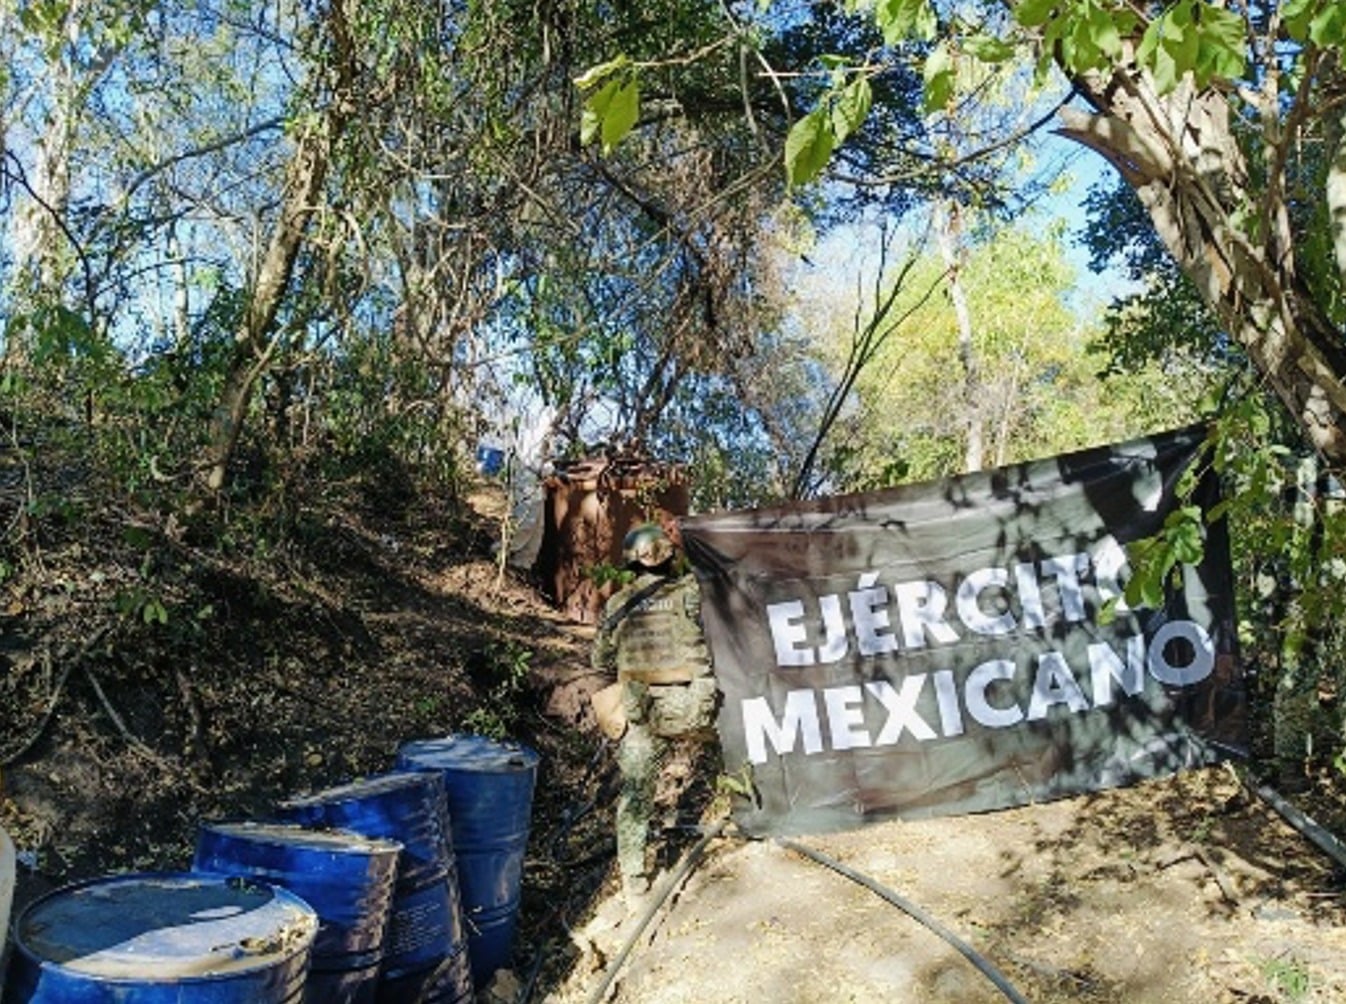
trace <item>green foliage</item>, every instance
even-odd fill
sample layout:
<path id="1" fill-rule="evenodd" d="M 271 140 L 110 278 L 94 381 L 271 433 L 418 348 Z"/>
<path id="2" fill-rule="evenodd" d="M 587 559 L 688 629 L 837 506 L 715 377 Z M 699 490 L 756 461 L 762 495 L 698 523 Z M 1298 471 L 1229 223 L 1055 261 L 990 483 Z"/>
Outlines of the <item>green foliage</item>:
<path id="1" fill-rule="evenodd" d="M 164 602 L 154 591 L 142 586 L 137 586 L 119 592 L 114 599 L 114 607 L 120 616 L 140 621 L 147 625 L 154 624 L 165 626 L 169 624 L 169 612 Z"/>
<path id="2" fill-rule="evenodd" d="M 620 587 L 626 585 L 636 577 L 632 570 L 619 567 L 607 562 L 603 562 L 590 566 L 585 570 L 585 574 L 594 584 L 600 588 L 610 585 Z"/>
<path id="3" fill-rule="evenodd" d="M 885 43 L 891 46 L 908 39 L 929 41 L 934 38 L 938 25 L 933 5 L 927 0 L 876 0 L 874 7 L 874 19 L 883 35 Z"/>
<path id="4" fill-rule="evenodd" d="M 1149 23 L 1137 51 L 1137 60 L 1150 70 L 1160 94 L 1170 92 L 1186 74 L 1191 73 L 1198 87 L 1203 88 L 1215 80 L 1239 79 L 1245 70 L 1246 27 L 1241 16 L 1234 12 L 1197 0 L 1182 0 Z"/>
<path id="5" fill-rule="evenodd" d="M 1292 956 L 1258 959 L 1257 966 L 1268 988 L 1285 1000 L 1294 1004 L 1308 1000 L 1313 988 L 1313 981 L 1310 969 L 1303 961 Z"/>
<path id="6" fill-rule="evenodd" d="M 787 135 L 785 146 L 785 164 L 788 181 L 792 185 L 803 185 L 816 178 L 827 164 L 834 149 L 861 128 L 872 107 L 873 94 L 869 79 L 860 73 L 848 79 L 844 67 L 834 63 L 828 88 L 813 109 L 794 123 Z"/>
<path id="7" fill-rule="evenodd" d="M 465 716 L 463 724 L 465 729 L 476 734 L 502 740 L 510 736 L 521 714 L 520 699 L 527 688 L 533 651 L 527 647 L 511 640 L 489 643 L 484 649 L 485 667 L 480 676 L 485 682 L 484 692 L 480 687 L 477 695 L 482 702 Z"/>
<path id="8" fill-rule="evenodd" d="M 1199 564 L 1204 555 L 1205 524 L 1200 506 L 1185 505 L 1168 514 L 1162 529 L 1154 536 L 1132 543 L 1127 549 L 1132 574 L 1126 585 L 1124 595 L 1128 605 L 1135 608 L 1144 607 L 1156 608 L 1162 606 L 1167 591 L 1180 589 L 1182 566 Z"/>
<path id="9" fill-rule="evenodd" d="M 1279 12 L 1291 37 L 1301 43 L 1307 41 L 1322 48 L 1335 48 L 1346 45 L 1346 8 L 1332 0 L 1288 0 L 1281 7 Z"/>
<path id="10" fill-rule="evenodd" d="M 575 86 L 586 92 L 581 123 L 581 144 L 588 146 L 598 139 L 605 155 L 610 154 L 639 120 L 640 92 L 638 75 L 630 60 L 623 54 L 614 59 L 591 68 L 575 79 Z"/>
<path id="11" fill-rule="evenodd" d="M 1107 357 L 1084 348 L 1090 337 L 1064 303 L 1073 278 L 1060 241 L 1009 227 L 990 230 L 968 251 L 960 273 L 972 327 L 978 385 L 973 391 L 959 384 L 965 367 L 959 353 L 957 316 L 944 291 L 944 264 L 934 255 L 922 257 L 905 279 L 905 289 L 893 314 L 898 320 L 881 350 L 855 384 L 856 405 L 834 437 L 827 467 L 837 488 L 866 489 L 951 475 L 965 469 L 968 420 L 976 415 L 984 430 L 984 464 L 1012 463 L 1105 442 L 1119 441 L 1154 431 L 1155 415 L 1169 428 L 1200 417 L 1196 405 L 1208 387 L 1202 369 L 1177 356 L 1168 366 L 1142 362 L 1101 378 Z M 851 307 L 835 307 L 830 358 L 839 361 L 851 342 Z"/>

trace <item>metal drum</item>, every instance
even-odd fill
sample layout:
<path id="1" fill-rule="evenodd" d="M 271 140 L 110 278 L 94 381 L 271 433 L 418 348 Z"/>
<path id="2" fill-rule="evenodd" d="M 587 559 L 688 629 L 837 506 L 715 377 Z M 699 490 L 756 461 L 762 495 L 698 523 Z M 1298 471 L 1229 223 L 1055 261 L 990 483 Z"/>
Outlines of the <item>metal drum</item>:
<path id="1" fill-rule="evenodd" d="M 421 1002 L 447 965 L 457 965 L 467 971 L 464 929 L 457 874 L 442 781 L 435 776 L 394 772 L 361 780 L 282 803 L 278 810 L 284 819 L 307 826 L 346 830 L 366 836 L 395 840 L 402 844 L 376 998 L 379 1002 Z M 464 974 L 470 986 L 462 1000 L 471 1000 L 470 974 Z M 389 988 L 396 988 L 396 996 L 389 996 Z"/>
<path id="2" fill-rule="evenodd" d="M 33 902 L 19 914 L 5 999 L 10 1004 L 299 1004 L 303 996 L 310 952 L 319 923 L 315 912 L 292 892 L 263 883 L 215 874 L 164 873 L 115 876 L 69 886 Z"/>
<path id="3" fill-rule="evenodd" d="M 398 750 L 396 765 L 402 770 L 423 771 L 442 776 L 452 824 L 462 906 L 469 927 L 468 946 L 474 982 L 481 987 L 510 959 L 518 917 L 524 856 L 530 827 L 532 801 L 539 757 L 534 751 L 518 743 L 497 741 L 481 736 L 461 735 L 408 742 Z"/>
<path id="4" fill-rule="evenodd" d="M 199 828 L 193 866 L 195 870 L 247 876 L 280 885 L 304 899 L 318 914 L 319 926 L 312 952 L 305 999 L 308 1004 L 374 1004 L 401 845 L 398 841 L 336 830 L 313 830 L 294 824 L 244 821 L 206 823 Z"/>
<path id="5" fill-rule="evenodd" d="M 455 948 L 453 953 L 428 972 L 413 972 L 400 975 L 384 976 L 379 985 L 377 1004 L 469 1004 L 474 1000 L 474 985 L 466 943 Z"/>

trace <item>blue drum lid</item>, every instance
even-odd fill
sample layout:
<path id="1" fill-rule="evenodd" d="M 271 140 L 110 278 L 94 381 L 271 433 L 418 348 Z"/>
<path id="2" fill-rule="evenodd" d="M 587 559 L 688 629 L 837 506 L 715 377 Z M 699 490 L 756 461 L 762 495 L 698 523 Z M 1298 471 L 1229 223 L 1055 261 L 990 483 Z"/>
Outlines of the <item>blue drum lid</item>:
<path id="1" fill-rule="evenodd" d="M 521 851 L 528 838 L 538 755 L 526 746 L 473 735 L 456 735 L 443 738 L 411 741 L 398 748 L 396 765 L 403 770 L 433 773 L 442 777 L 457 852 L 481 848 L 516 847 Z"/>
<path id="2" fill-rule="evenodd" d="M 377 961 L 381 949 L 402 846 L 398 841 L 338 830 L 313 830 L 294 824 L 251 821 L 226 821 L 201 824 L 192 867 L 204 872 L 242 875 L 279 885 L 302 897 L 317 913 L 321 924 L 313 947 L 313 963 L 340 958 L 353 969 Z"/>
<path id="3" fill-rule="evenodd" d="M 111 979 L 130 978 L 148 982 L 220 977 L 269 968 L 309 951 L 319 923 L 316 914 L 303 900 L 281 888 L 222 875 L 169 873 L 116 876 L 60 889 L 29 905 L 15 924 L 15 943 L 19 950 L 40 963 L 54 963 L 71 972 Z"/>
<path id="4" fill-rule="evenodd" d="M 452 839 L 442 777 L 426 773 L 392 772 L 283 801 L 277 811 L 285 820 L 312 826 L 324 826 L 350 830 L 370 836 L 395 839 L 403 845 L 398 881 L 423 881 L 423 873 L 435 874 L 442 871 L 452 862 Z"/>
<path id="5" fill-rule="evenodd" d="M 355 802 L 360 803 L 374 803 L 384 800 L 396 801 L 409 794 L 418 796 L 420 787 L 414 780 L 410 780 L 405 773 L 389 772 L 354 781 L 306 795 L 298 796 L 281 803 L 281 807 L 288 810 L 310 808 Z"/>
<path id="6" fill-rule="evenodd" d="M 452 735 L 444 737 L 410 741 L 399 747 L 398 756 L 402 762 L 439 770 L 490 773 L 512 773 L 533 771 L 539 758 L 537 753 L 525 745 L 511 741 L 499 741 L 476 735 Z"/>
<path id="7" fill-rule="evenodd" d="M 373 837 L 346 830 L 313 828 L 294 823 L 274 823 L 246 820 L 242 821 L 221 821 L 202 824 L 202 829 L 227 837 L 263 846 L 362 858 L 394 856 L 402 849 L 400 842 L 389 838 Z"/>

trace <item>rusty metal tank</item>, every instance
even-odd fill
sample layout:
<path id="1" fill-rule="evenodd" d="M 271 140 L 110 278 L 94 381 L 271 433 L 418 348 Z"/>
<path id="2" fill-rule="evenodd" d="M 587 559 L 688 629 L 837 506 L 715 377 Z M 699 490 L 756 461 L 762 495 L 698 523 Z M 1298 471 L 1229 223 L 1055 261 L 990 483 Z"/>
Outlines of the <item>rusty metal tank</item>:
<path id="1" fill-rule="evenodd" d="M 574 622 L 592 625 L 599 620 L 604 603 L 617 586 L 611 574 L 622 567 L 621 543 L 628 530 L 643 522 L 660 522 L 670 529 L 677 518 L 688 514 L 690 491 L 685 469 L 680 466 L 633 455 L 590 458 L 562 465 L 545 482 L 543 538 L 534 570 L 546 595 Z"/>

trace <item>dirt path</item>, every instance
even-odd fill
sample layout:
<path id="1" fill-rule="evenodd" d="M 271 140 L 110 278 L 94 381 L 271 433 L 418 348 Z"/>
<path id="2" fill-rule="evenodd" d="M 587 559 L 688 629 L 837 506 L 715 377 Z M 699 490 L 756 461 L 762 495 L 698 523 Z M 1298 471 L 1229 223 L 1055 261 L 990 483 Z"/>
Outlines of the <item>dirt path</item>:
<path id="1" fill-rule="evenodd" d="M 1346 1000 L 1346 934 L 1342 884 L 1330 861 L 1223 769 L 1212 769 L 1101 795 L 970 817 L 891 823 L 798 841 L 870 877 L 932 916 L 988 961 L 1024 999 L 1036 1002 L 1322 1002 Z M 870 1002 L 996 1002 L 1010 999 L 950 944 L 875 893 L 777 842 L 719 840 L 638 941 L 605 999 L 629 1004 Z M 605 901 L 579 939 L 587 949 L 569 980 L 546 999 L 562 1004 L 587 1000 L 600 987 L 631 923 L 614 931 L 618 903 Z"/>

